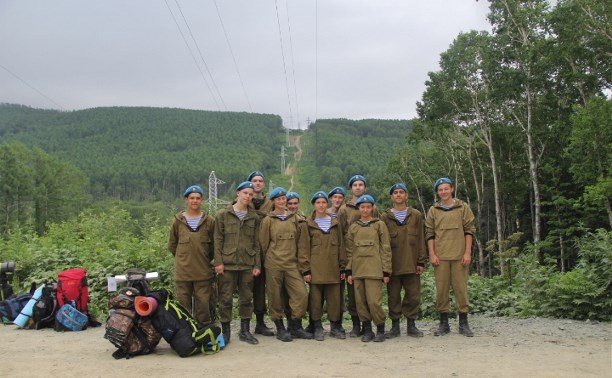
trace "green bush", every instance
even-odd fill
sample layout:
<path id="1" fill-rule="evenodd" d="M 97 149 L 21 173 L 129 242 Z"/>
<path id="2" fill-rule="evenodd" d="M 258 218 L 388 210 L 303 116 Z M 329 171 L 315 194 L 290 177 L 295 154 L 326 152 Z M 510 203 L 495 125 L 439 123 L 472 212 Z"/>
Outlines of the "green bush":
<path id="1" fill-rule="evenodd" d="M 159 272 L 161 278 L 153 286 L 172 287 L 172 256 L 167 250 L 167 231 L 169 226 L 156 219 L 146 217 L 140 221 L 133 220 L 126 211 L 114 208 L 103 214 L 84 212 L 71 221 L 51 225 L 44 236 L 38 237 L 32 234 L 24 234 L 18 231 L 10 235 L 8 239 L 0 242 L 0 261 L 16 261 L 16 270 L 13 284 L 16 291 L 27 291 L 32 281 L 38 285 L 56 280 L 58 273 L 63 270 L 76 267 L 84 267 L 87 271 L 90 290 L 90 311 L 101 320 L 105 317 L 109 295 L 107 291 L 107 277 L 125 273 L 128 268 L 138 267 Z"/>

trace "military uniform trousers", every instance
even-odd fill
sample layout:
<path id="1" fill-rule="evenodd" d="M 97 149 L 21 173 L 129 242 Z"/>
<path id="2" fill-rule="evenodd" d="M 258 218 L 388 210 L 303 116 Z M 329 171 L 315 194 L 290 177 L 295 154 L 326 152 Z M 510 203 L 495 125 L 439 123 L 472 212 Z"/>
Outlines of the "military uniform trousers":
<path id="1" fill-rule="evenodd" d="M 353 284 L 355 292 L 355 300 L 360 321 L 372 321 L 376 326 L 384 324 L 386 317 L 382 305 L 382 279 L 353 279 Z"/>
<path id="2" fill-rule="evenodd" d="M 340 295 L 341 305 L 341 312 L 344 313 L 347 309 L 352 318 L 358 316 L 355 299 L 354 285 L 348 285 L 344 279 L 341 283 Z M 345 286 L 347 294 L 345 297 Z"/>
<path id="3" fill-rule="evenodd" d="M 462 313 L 469 313 L 468 293 L 467 289 L 469 266 L 463 266 L 460 260 L 441 260 L 440 265 L 434 268 L 436 288 L 436 308 L 439 313 L 448 313 L 450 306 L 450 287 L 452 287 L 454 292 L 457 312 Z"/>
<path id="4" fill-rule="evenodd" d="M 327 309 L 328 319 L 331 321 L 337 321 L 341 319 L 341 302 L 340 283 L 334 284 L 311 284 L 309 294 L 309 313 L 312 320 L 321 320 L 323 313 L 323 303 L 327 303 Z"/>
<path id="5" fill-rule="evenodd" d="M 408 319 L 416 320 L 418 318 L 418 314 L 420 302 L 420 293 L 421 287 L 420 280 L 420 276 L 416 274 L 402 274 L 404 275 L 391 276 L 387 288 L 389 311 L 389 317 L 393 320 L 399 320 L 402 314 Z M 404 296 L 402 301 L 401 293 L 402 287 L 404 290 Z"/>
<path id="6" fill-rule="evenodd" d="M 218 275 L 217 281 L 220 299 L 219 304 L 221 323 L 232 321 L 233 295 L 236 288 L 238 288 L 239 296 L 239 305 L 238 307 L 240 319 L 251 319 L 253 311 L 253 281 L 252 269 L 247 270 L 225 270 L 223 275 Z"/>
<path id="7" fill-rule="evenodd" d="M 266 277 L 265 270 L 262 266 L 260 276 L 254 277 L 253 286 L 253 302 L 254 310 L 255 314 L 264 314 L 267 312 L 266 305 Z"/>
<path id="8" fill-rule="evenodd" d="M 191 313 L 198 321 L 206 324 L 212 321 L 211 317 L 210 304 L 212 288 L 212 280 L 204 280 L 200 281 L 175 281 L 177 301 Z"/>
<path id="9" fill-rule="evenodd" d="M 308 295 L 303 278 L 297 268 L 292 269 L 282 270 L 266 269 L 266 288 L 271 320 L 281 320 L 284 316 L 285 304 L 282 293 L 284 286 L 289 297 L 289 305 L 293 319 L 300 319 L 305 315 L 308 303 Z"/>

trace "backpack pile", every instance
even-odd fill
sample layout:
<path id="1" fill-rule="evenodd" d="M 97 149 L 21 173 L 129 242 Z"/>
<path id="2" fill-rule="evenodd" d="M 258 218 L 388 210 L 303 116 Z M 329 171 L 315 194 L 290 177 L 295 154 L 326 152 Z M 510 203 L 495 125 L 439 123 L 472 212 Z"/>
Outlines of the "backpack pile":
<path id="1" fill-rule="evenodd" d="M 222 346 L 222 339 L 220 327 L 212 324 L 205 326 L 201 324 L 176 300 L 171 297 L 167 290 L 163 289 L 162 290 L 151 292 L 144 299 L 136 298 L 137 301 L 142 301 L 145 306 L 137 306 L 136 310 L 148 315 L 150 318 L 154 327 L 160 332 L 165 341 L 169 343 L 172 349 L 181 357 L 186 357 L 201 353 L 209 354 L 218 352 Z"/>
<path id="2" fill-rule="evenodd" d="M 152 353 L 161 339 L 161 335 L 153 326 L 151 320 L 147 317 L 143 317 L 137 314 L 134 302 L 136 297 L 140 294 L 139 290 L 133 287 L 126 287 L 121 290 L 119 294 L 109 300 L 109 315 L 106 323 L 105 338 L 118 348 L 112 355 L 115 359 L 130 358 L 134 356 Z"/>
<path id="3" fill-rule="evenodd" d="M 84 330 L 90 322 L 88 311 L 89 290 L 87 280 L 86 270 L 83 268 L 75 268 L 63 271 L 58 274 L 57 291 L 57 300 L 59 308 L 55 317 L 55 330 L 60 332 L 65 331 L 77 331 Z M 92 319 L 91 326 L 101 325 Z"/>

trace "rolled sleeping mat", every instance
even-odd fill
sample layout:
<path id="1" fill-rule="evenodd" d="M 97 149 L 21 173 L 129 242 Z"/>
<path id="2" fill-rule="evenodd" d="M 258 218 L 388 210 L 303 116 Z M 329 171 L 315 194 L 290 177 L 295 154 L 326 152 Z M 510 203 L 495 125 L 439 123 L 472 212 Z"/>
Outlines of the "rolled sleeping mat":
<path id="1" fill-rule="evenodd" d="M 44 286 L 43 284 L 42 286 L 36 289 L 31 299 L 27 303 L 20 313 L 13 322 L 13 323 L 21 328 L 29 328 L 28 322 L 32 317 L 34 307 L 41 297 Z"/>
<path id="2" fill-rule="evenodd" d="M 138 314 L 139 315 L 144 317 L 149 316 L 154 313 L 157 309 L 158 305 L 158 301 L 154 298 L 145 296 L 135 296 L 134 303 L 135 309 Z"/>

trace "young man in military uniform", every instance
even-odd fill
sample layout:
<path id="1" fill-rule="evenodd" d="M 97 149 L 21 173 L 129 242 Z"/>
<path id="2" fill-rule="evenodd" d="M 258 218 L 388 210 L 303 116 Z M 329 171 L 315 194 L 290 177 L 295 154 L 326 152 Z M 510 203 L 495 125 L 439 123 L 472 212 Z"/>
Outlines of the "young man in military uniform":
<path id="1" fill-rule="evenodd" d="M 426 220 L 426 238 L 428 246 L 430 263 L 434 266 L 436 289 L 436 308 L 439 314 L 440 320 L 438 328 L 434 333 L 435 336 L 441 336 L 449 333 L 448 313 L 450 305 L 449 293 L 451 286 L 454 292 L 456 308 L 459 316 L 459 333 L 468 337 L 473 337 L 473 333 L 470 328 L 468 322 L 469 303 L 468 298 L 468 278 L 471 259 L 473 237 L 475 232 L 474 216 L 468 204 L 454 197 L 454 184 L 449 178 L 443 177 L 435 181 L 434 189 L 440 200 L 429 209 Z"/>
<path id="2" fill-rule="evenodd" d="M 382 305 L 382 284 L 388 284 L 392 269 L 391 264 L 391 251 L 388 232 L 385 223 L 373 217 L 374 205 L 374 198 L 366 193 L 360 197 L 355 203 L 360 213 L 360 218 L 350 226 L 346 236 L 347 244 L 347 264 L 346 269 L 347 283 L 354 287 L 357 311 L 362 324 L 361 328 L 363 332 L 361 341 L 366 342 L 372 341 L 377 342 L 385 341 L 385 315 Z M 372 320 L 376 326 L 377 330 L 375 336 L 372 330 Z"/>
<path id="3" fill-rule="evenodd" d="M 274 336 L 273 330 L 266 325 L 264 321 L 264 316 L 267 311 L 266 301 L 265 270 L 262 263 L 261 274 L 254 278 L 253 289 L 253 298 L 254 312 L 256 316 L 256 322 L 255 333 L 265 336 Z M 272 209 L 272 201 L 267 198 L 265 192 L 265 177 L 261 171 L 254 171 L 248 176 L 246 181 L 250 181 L 254 186 L 254 194 L 251 206 L 256 212 L 260 220 Z"/>
<path id="4" fill-rule="evenodd" d="M 366 193 L 367 189 L 367 181 L 365 177 L 361 175 L 355 175 L 349 179 L 348 186 L 352 194 L 352 198 L 340 207 L 337 214 L 337 217 L 345 235 L 345 236 L 351 224 L 360 218 L 359 210 L 355 203 L 359 197 Z M 351 316 L 352 324 L 352 328 L 348 335 L 351 337 L 359 337 L 361 334 L 361 324 L 358 315 L 355 300 L 354 287 L 351 285 L 347 285 L 348 309 Z M 373 216 L 378 218 L 379 214 L 377 209 L 374 205 L 373 210 Z M 341 288 L 341 293 L 344 301 L 344 288 Z"/>
<path id="5" fill-rule="evenodd" d="M 236 199 L 233 204 L 217 213 L 214 233 L 215 247 L 215 253 L 214 262 L 217 275 L 220 299 L 219 307 L 223 334 L 227 345 L 230 340 L 230 323 L 232 318 L 233 296 L 234 291 L 238 286 L 239 298 L 239 313 L 241 321 L 239 339 L 250 344 L 258 344 L 258 340 L 250 333 L 250 322 L 253 312 L 253 279 L 261 274 L 261 253 L 258 235 L 260 220 L 255 211 L 248 206 L 252 203 L 254 185 L 249 180 L 239 184 L 236 190 Z"/>
<path id="6" fill-rule="evenodd" d="M 420 301 L 420 276 L 423 272 L 426 260 L 426 253 L 423 218 L 421 212 L 407 205 L 408 193 L 406 185 L 400 182 L 391 186 L 389 192 L 394 206 L 387 210 L 381 215 L 381 219 L 386 225 L 390 235 L 390 241 L 392 253 L 392 272 L 389 284 L 387 285 L 389 316 L 392 321 L 392 328 L 384 335 L 388 338 L 400 336 L 400 319 L 403 314 L 407 319 L 407 336 L 422 337 L 423 333 L 416 326 L 415 321 L 418 316 Z M 401 293 L 402 287 L 404 291 L 404 297 L 402 302 Z"/>

